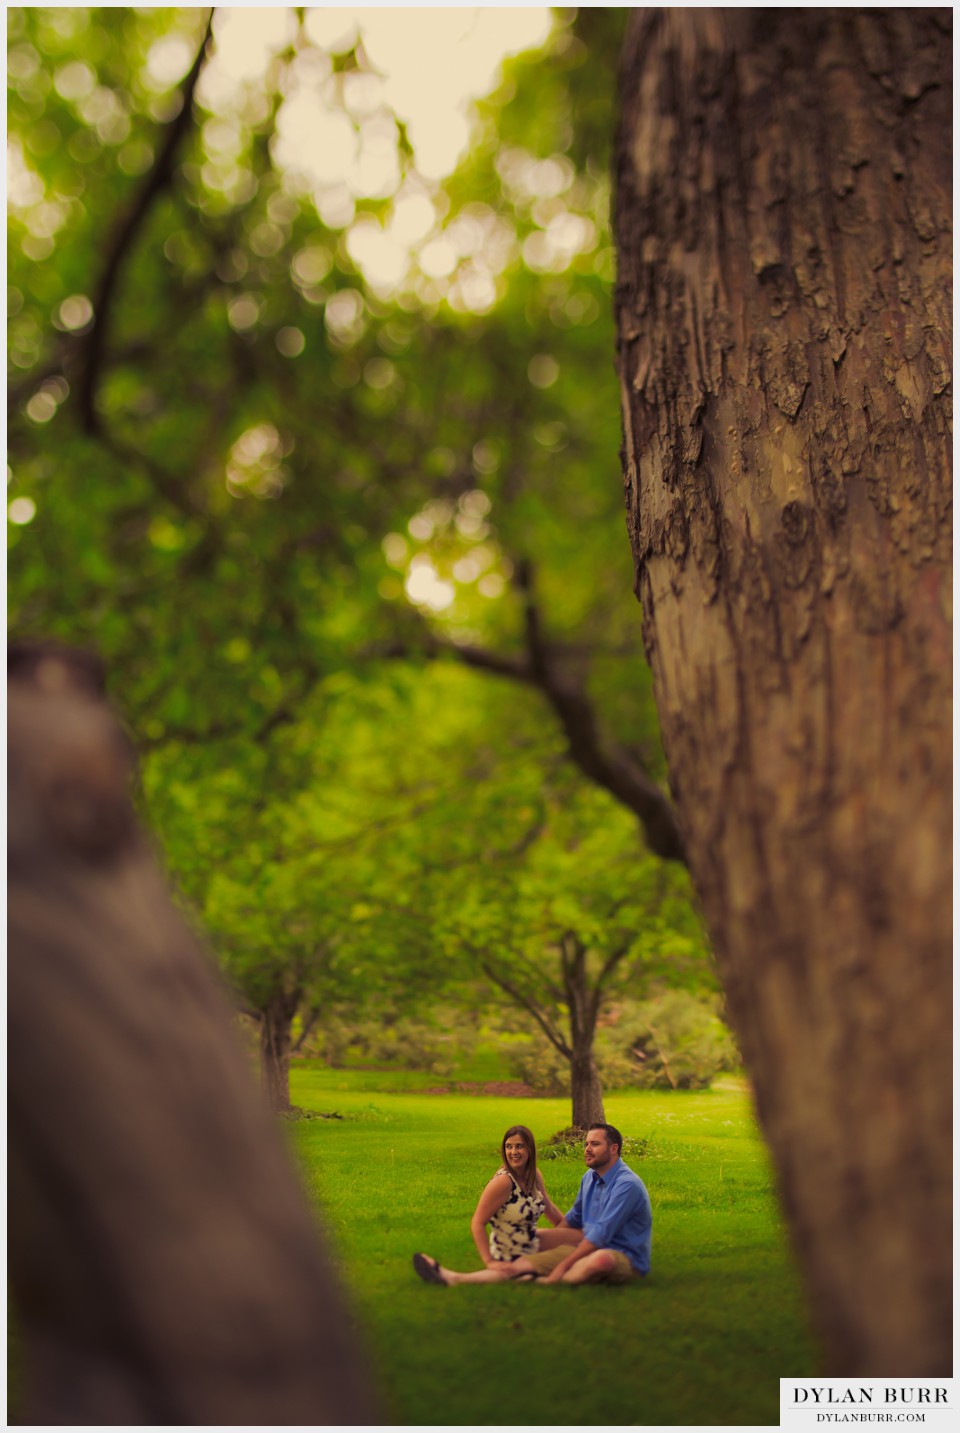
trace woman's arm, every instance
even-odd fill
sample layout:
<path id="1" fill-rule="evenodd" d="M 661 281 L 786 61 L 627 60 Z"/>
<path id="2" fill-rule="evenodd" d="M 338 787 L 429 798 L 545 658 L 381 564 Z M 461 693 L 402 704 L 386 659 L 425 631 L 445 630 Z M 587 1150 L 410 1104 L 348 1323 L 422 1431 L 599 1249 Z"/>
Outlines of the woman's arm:
<path id="1" fill-rule="evenodd" d="M 510 1176 L 505 1173 L 498 1173 L 488 1182 L 483 1191 L 470 1223 L 471 1233 L 482 1262 L 488 1266 L 497 1262 L 492 1259 L 485 1229 L 487 1223 L 493 1215 L 507 1200 L 512 1184 Z"/>
<path id="2" fill-rule="evenodd" d="M 562 1213 L 550 1198 L 545 1188 L 542 1176 L 538 1169 L 536 1176 L 540 1191 L 543 1196 L 545 1205 L 545 1213 L 551 1224 L 555 1227 L 565 1225 L 565 1219 Z"/>

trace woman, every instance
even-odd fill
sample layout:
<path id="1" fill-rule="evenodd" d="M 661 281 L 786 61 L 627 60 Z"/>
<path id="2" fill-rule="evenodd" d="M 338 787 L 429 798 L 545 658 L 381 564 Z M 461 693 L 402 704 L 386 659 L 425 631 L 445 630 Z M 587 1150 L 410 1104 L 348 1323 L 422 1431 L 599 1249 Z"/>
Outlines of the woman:
<path id="1" fill-rule="evenodd" d="M 575 1244 L 582 1236 L 582 1232 L 566 1226 L 560 1211 L 549 1198 L 537 1166 L 535 1138 L 529 1128 L 515 1124 L 503 1136 L 501 1148 L 503 1163 L 483 1191 L 471 1221 L 471 1232 L 485 1269 L 474 1273 L 461 1273 L 444 1268 L 422 1252 L 413 1256 L 414 1269 L 426 1282 L 447 1284 L 492 1282 L 515 1277 L 510 1265 L 527 1254 L 562 1244 Z M 537 1230 L 538 1221 L 544 1213 L 555 1227 L 550 1230 Z"/>

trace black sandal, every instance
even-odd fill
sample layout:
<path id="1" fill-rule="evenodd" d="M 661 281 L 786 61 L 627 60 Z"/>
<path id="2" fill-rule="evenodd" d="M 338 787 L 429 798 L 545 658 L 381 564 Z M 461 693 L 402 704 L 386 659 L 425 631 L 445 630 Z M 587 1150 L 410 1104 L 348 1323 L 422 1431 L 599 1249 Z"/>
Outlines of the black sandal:
<path id="1" fill-rule="evenodd" d="M 428 1283 L 448 1286 L 442 1275 L 437 1261 L 422 1253 L 418 1253 L 413 1256 L 413 1267 L 420 1278 Z"/>

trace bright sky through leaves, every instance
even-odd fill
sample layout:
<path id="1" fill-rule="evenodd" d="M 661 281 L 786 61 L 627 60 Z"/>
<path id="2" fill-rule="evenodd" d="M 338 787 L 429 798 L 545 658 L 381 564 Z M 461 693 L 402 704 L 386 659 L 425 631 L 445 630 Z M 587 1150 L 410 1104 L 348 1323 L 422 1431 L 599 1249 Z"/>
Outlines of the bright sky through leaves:
<path id="1" fill-rule="evenodd" d="M 344 53 L 359 39 L 373 73 L 349 72 L 342 77 L 346 106 L 356 120 L 368 120 L 387 105 L 406 126 L 420 175 L 436 181 L 452 173 L 469 140 L 469 104 L 492 89 L 502 59 L 545 43 L 552 25 L 549 7 L 342 9 L 317 6 L 306 11 L 304 32 L 322 52 Z M 377 125 L 362 122 L 360 146 L 344 116 L 325 102 L 323 69 L 309 51 L 291 64 L 287 96 L 279 120 L 281 161 L 325 183 L 337 179 L 388 188 L 393 171 L 389 144 L 377 145 Z M 292 42 L 296 26 L 291 8 L 229 8 L 218 12 L 215 22 L 216 53 L 205 74 L 201 94 L 214 108 L 229 101 L 231 88 L 263 77 L 273 55 Z M 185 48 L 172 38 L 153 46 L 147 68 L 157 79 L 168 82 L 187 66 Z"/>
<path id="2" fill-rule="evenodd" d="M 548 7 L 346 9 L 318 7 L 306 10 L 303 32 L 315 48 L 301 46 L 288 65 L 282 85 L 284 96 L 277 115 L 273 159 L 294 191 L 311 193 L 322 220 L 333 228 L 351 228 L 347 247 L 369 283 L 383 295 L 395 291 L 408 276 L 411 253 L 420 247 L 420 269 L 432 279 L 447 278 L 456 269 L 461 252 L 446 238 L 429 237 L 439 217 L 430 198 L 436 184 L 453 172 L 471 139 L 470 106 L 494 87 L 502 59 L 546 42 L 553 22 Z M 204 126 L 205 145 L 213 157 L 228 156 L 250 86 L 262 81 L 273 59 L 296 40 L 296 22 L 291 8 L 220 10 L 214 20 L 216 49 L 201 78 L 197 98 L 215 117 Z M 463 274 L 459 287 L 463 309 L 486 312 L 498 297 L 493 275 L 503 263 L 491 254 Z M 154 44 L 147 59 L 147 72 L 158 84 L 185 67 L 185 50 L 174 37 Z M 356 200 L 394 198 L 390 219 L 383 226 L 371 216 L 353 224 Z M 359 43 L 369 69 L 335 71 L 330 56 L 343 54 Z M 402 185 L 398 121 L 404 125 L 415 167 Z M 237 177 L 225 164 L 223 186 L 228 190 Z M 485 249 L 497 249 L 497 235 L 490 234 Z"/>
<path id="3" fill-rule="evenodd" d="M 572 443 L 570 366 L 565 339 L 594 352 L 609 266 L 605 164 L 584 165 L 574 149 L 568 77 L 577 83 L 589 52 L 573 31 L 573 13 L 537 8 L 233 7 L 217 9 L 171 188 L 178 200 L 170 212 L 156 205 L 157 237 L 131 249 L 124 280 L 139 301 L 114 311 L 115 338 L 137 340 L 156 304 L 180 342 L 189 323 L 191 359 L 204 350 L 202 372 L 228 395 L 215 435 L 187 429 L 183 401 L 168 407 L 166 380 L 111 354 L 99 393 L 112 422 L 156 430 L 164 459 L 197 473 L 204 494 L 295 508 L 322 475 L 362 506 L 348 543 L 366 530 L 370 469 L 401 473 L 408 492 L 391 476 L 391 504 L 375 534 L 386 543 L 371 576 L 380 602 L 412 604 L 452 640 L 482 642 L 487 626 L 509 627 L 510 611 L 496 612 L 512 573 L 501 490 L 547 470 L 553 503 L 560 455 Z M 42 368 L 42 356 L 79 353 L 91 327 L 105 215 L 123 215 L 181 101 L 180 90 L 197 55 L 208 12 L 194 9 L 40 10 L 22 11 L 11 32 L 11 361 L 23 375 L 18 411 L 31 433 L 59 443 L 76 378 Z M 51 513 L 44 455 L 13 452 L 12 539 Z M 192 534 L 168 519 L 145 527 L 152 555 L 185 550 Z M 230 355 L 264 377 L 254 386 L 222 360 L 225 331 Z M 318 393 L 326 395 L 335 421 L 313 422 Z M 459 319 L 472 345 L 491 323 L 490 342 L 462 352 Z M 518 75 L 543 64 L 534 86 L 518 95 Z M 508 367 L 510 404 L 496 397 Z M 93 568 L 101 549 L 92 539 L 84 547 Z"/>

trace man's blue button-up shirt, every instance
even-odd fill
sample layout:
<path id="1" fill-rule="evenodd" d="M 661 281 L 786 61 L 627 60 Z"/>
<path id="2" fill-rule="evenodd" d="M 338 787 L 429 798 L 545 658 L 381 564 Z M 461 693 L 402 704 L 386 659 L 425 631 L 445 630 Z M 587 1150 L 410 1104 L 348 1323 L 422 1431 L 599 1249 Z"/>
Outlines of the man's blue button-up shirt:
<path id="1" fill-rule="evenodd" d="M 568 1226 L 583 1230 L 584 1237 L 597 1247 L 623 1252 L 638 1273 L 645 1274 L 649 1271 L 652 1230 L 652 1212 L 648 1193 L 641 1179 L 618 1158 L 602 1177 L 592 1169 L 584 1174 L 574 1206 L 565 1216 Z"/>

